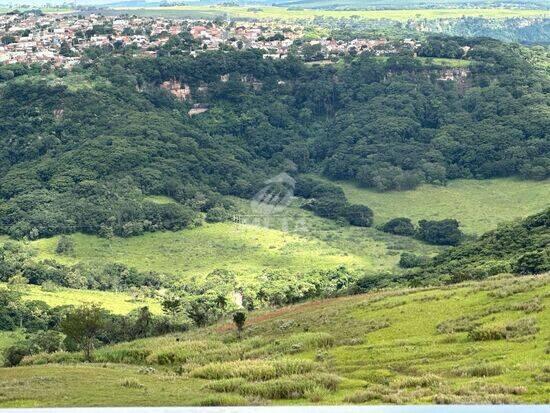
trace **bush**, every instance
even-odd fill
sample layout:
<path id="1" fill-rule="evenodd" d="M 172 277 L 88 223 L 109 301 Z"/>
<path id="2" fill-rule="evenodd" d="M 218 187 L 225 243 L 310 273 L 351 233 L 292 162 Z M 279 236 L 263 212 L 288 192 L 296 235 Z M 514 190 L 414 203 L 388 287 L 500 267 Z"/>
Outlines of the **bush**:
<path id="1" fill-rule="evenodd" d="M 505 326 L 505 330 L 506 338 L 509 339 L 524 336 L 532 335 L 536 334 L 539 330 L 536 319 L 532 318 L 524 318 L 508 324 Z"/>
<path id="2" fill-rule="evenodd" d="M 292 399 L 302 398 L 306 393 L 314 390 L 319 386 L 312 380 L 308 380 L 298 376 L 296 377 L 285 377 L 263 382 L 247 383 L 241 387 L 239 391 L 242 395 L 249 396 L 256 396 L 271 400 Z"/>
<path id="3" fill-rule="evenodd" d="M 70 237 L 63 235 L 59 238 L 59 239 L 55 250 L 56 254 L 62 255 L 63 254 L 69 255 L 74 253 L 74 241 Z"/>
<path id="4" fill-rule="evenodd" d="M 546 271 L 550 270 L 550 253 L 543 251 L 533 251 L 524 254 L 519 257 L 517 261 L 513 267 L 514 273 L 525 275 L 542 273 Z"/>
<path id="5" fill-rule="evenodd" d="M 235 378 L 245 378 L 251 380 L 266 380 L 277 377 L 277 373 L 273 364 L 267 361 L 253 360 L 246 361 L 239 361 L 219 363 L 211 363 L 201 367 L 192 370 L 190 374 L 193 377 L 212 380 Z"/>
<path id="6" fill-rule="evenodd" d="M 62 346 L 63 339 L 63 335 L 59 332 L 54 330 L 49 330 L 45 331 L 41 331 L 34 334 L 29 340 L 29 344 L 32 352 L 35 353 L 42 352 L 49 353 L 53 353 L 61 350 Z"/>
<path id="7" fill-rule="evenodd" d="M 238 377 L 238 378 L 223 379 L 207 383 L 205 386 L 206 389 L 222 393 L 234 393 L 238 391 L 247 381 L 246 379 Z"/>
<path id="8" fill-rule="evenodd" d="M 532 318 L 523 318 L 503 326 L 497 326 L 479 327 L 474 329 L 469 332 L 468 336 L 471 340 L 478 341 L 494 340 L 509 339 L 536 334 L 539 330 L 536 320 Z"/>
<path id="9" fill-rule="evenodd" d="M 371 227 L 373 220 L 373 211 L 368 207 L 364 205 L 348 205 L 345 210 L 345 215 L 350 224 L 355 226 L 364 227 Z"/>
<path id="10" fill-rule="evenodd" d="M 26 355 L 30 354 L 30 349 L 25 345 L 20 343 L 11 346 L 7 348 L 4 352 L 4 367 L 11 367 L 18 366 Z"/>
<path id="11" fill-rule="evenodd" d="M 458 245 L 463 238 L 463 234 L 459 229 L 459 221 L 452 219 L 447 219 L 439 221 L 433 221 L 423 220 L 419 221 L 419 228 L 417 232 L 417 236 L 419 239 L 431 244 L 440 245 Z"/>
<path id="12" fill-rule="evenodd" d="M 369 390 L 359 390 L 352 394 L 345 397 L 343 401 L 347 403 L 360 404 L 368 402 L 375 400 L 380 399 L 382 395 L 376 392 Z"/>
<path id="13" fill-rule="evenodd" d="M 215 223 L 227 221 L 229 219 L 230 215 L 223 206 L 217 206 L 208 210 L 205 217 L 206 222 L 211 223 Z"/>
<path id="14" fill-rule="evenodd" d="M 472 330 L 467 334 L 469 338 L 474 341 L 479 341 L 500 340 L 506 338 L 506 332 L 502 326 L 491 326 L 489 327 L 479 327 Z"/>
<path id="15" fill-rule="evenodd" d="M 421 267 L 428 262 L 428 258 L 416 255 L 408 252 L 401 253 L 400 259 L 398 264 L 401 268 L 408 269 L 417 267 Z"/>
<path id="16" fill-rule="evenodd" d="M 384 232 L 390 233 L 395 235 L 406 236 L 415 236 L 416 231 L 414 226 L 409 218 L 400 217 L 392 219 L 381 226 L 378 229 Z"/>
<path id="17" fill-rule="evenodd" d="M 397 379 L 393 384 L 398 388 L 419 387 L 434 387 L 440 385 L 441 381 L 441 377 L 431 374 L 425 374 L 421 376 L 409 377 L 405 377 Z"/>

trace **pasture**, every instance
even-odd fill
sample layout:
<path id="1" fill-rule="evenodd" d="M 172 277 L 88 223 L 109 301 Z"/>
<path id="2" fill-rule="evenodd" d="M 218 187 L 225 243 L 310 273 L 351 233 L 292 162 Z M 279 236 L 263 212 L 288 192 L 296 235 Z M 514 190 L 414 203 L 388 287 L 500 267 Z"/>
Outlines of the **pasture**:
<path id="1" fill-rule="evenodd" d="M 47 304 L 52 307 L 67 305 L 73 305 L 77 306 L 86 303 L 97 303 L 107 310 L 115 314 L 127 314 L 133 310 L 137 309 L 144 306 L 148 306 L 153 313 L 158 314 L 162 312 L 160 304 L 157 300 L 151 299 L 136 300 L 128 293 L 108 291 L 88 290 L 57 287 L 53 290 L 46 290 L 40 286 L 30 285 L 19 287 L 23 300 L 34 300 L 43 301 Z M 0 288 L 5 288 L 5 283 L 0 283 Z"/>
<path id="2" fill-rule="evenodd" d="M 422 219 L 437 219 L 454 218 L 460 221 L 462 228 L 466 233 L 479 235 L 496 227 L 499 223 L 525 217 L 542 210 L 550 205 L 550 180 L 542 181 L 523 181 L 511 178 L 504 179 L 472 180 L 452 180 L 445 186 L 424 185 L 414 190 L 404 191 L 379 192 L 363 188 L 348 182 L 339 182 L 350 202 L 367 205 L 374 210 L 376 224 L 380 224 L 396 217 L 407 217 L 415 221 Z"/>
<path id="3" fill-rule="evenodd" d="M 81 365 L 82 355 L 78 353 L 59 353 L 27 357 L 22 367 L 0 369 L 0 380 L 4 385 L 0 398 L 1 407 L 52 406 L 189 405 L 300 404 L 530 403 L 549 403 L 548 384 L 550 372 L 546 331 L 550 330 L 550 313 L 547 309 L 550 292 L 549 275 L 530 277 L 499 276 L 482 281 L 442 287 L 380 291 L 363 295 L 309 302 L 280 309 L 249 314 L 242 340 L 237 338 L 233 324 L 228 321 L 203 329 L 105 347 L 95 351 L 95 363 Z"/>

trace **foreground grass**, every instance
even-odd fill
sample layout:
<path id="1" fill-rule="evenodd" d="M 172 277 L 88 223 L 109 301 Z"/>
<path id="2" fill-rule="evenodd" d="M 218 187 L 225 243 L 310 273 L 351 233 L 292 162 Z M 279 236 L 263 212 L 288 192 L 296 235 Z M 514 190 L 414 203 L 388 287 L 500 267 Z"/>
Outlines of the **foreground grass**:
<path id="1" fill-rule="evenodd" d="M 248 19 L 269 20 L 274 19 L 290 21 L 295 20 L 311 20 L 318 17 L 341 19 L 355 17 L 366 19 L 384 19 L 406 21 L 412 18 L 421 19 L 476 17 L 501 18 L 541 16 L 548 16 L 550 12 L 543 10 L 492 8 L 462 8 L 394 10 L 333 10 L 311 9 L 288 9 L 281 7 L 262 7 L 208 6 L 190 6 L 152 7 L 114 7 L 115 10 L 134 14 L 171 16 L 201 18 L 211 18 L 228 15 L 233 19 L 244 18 Z"/>
<path id="2" fill-rule="evenodd" d="M 250 314 L 242 341 L 237 339 L 231 322 L 181 334 L 142 340 L 103 348 L 97 351 L 95 364 L 80 364 L 81 355 L 64 353 L 34 356 L 25 360 L 25 366 L 0 370 L 0 381 L 5 384 L 0 394 L 0 407 L 25 406 L 186 405 L 229 405 L 283 403 L 313 404 L 472 403 L 549 403 L 548 382 L 550 375 L 548 332 L 550 328 L 550 312 L 547 308 L 550 295 L 550 275 L 534 277 L 503 276 L 483 281 L 438 288 L 391 290 L 350 297 L 310 302 L 273 311 Z"/>
<path id="3" fill-rule="evenodd" d="M 147 305 L 151 311 L 156 314 L 162 313 L 161 307 L 158 301 L 153 299 L 135 300 L 127 293 L 120 293 L 109 291 L 85 290 L 58 287 L 53 291 L 46 291 L 39 286 L 29 285 L 20 288 L 23 300 L 37 300 L 46 302 L 49 306 L 53 307 L 65 305 L 80 305 L 84 303 L 97 303 L 107 310 L 115 314 L 127 314 L 133 310 Z M 5 283 L 0 283 L 0 289 L 5 287 Z M 0 341 L 0 349 L 3 348 Z"/>
<path id="4" fill-rule="evenodd" d="M 379 192 L 359 187 L 351 183 L 343 182 L 339 183 L 344 190 L 350 202 L 368 205 L 374 210 L 376 225 L 395 217 L 408 217 L 416 221 L 423 219 L 436 219 L 455 218 L 459 220 L 465 232 L 471 234 L 479 234 L 496 228 L 498 223 L 525 217 L 542 210 L 550 205 L 550 180 L 542 181 L 522 181 L 511 178 L 507 179 L 473 180 L 454 180 L 449 182 L 447 186 L 424 185 L 417 189 L 410 191 Z"/>

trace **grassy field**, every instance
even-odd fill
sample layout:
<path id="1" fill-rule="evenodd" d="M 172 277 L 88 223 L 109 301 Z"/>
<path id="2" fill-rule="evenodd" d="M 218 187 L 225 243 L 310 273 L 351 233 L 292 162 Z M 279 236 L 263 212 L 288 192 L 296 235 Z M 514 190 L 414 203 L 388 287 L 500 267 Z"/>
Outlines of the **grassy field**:
<path id="1" fill-rule="evenodd" d="M 455 218 L 460 221 L 465 232 L 471 234 L 479 234 L 495 228 L 499 222 L 508 221 L 527 216 L 542 210 L 550 205 L 550 180 L 538 182 L 534 181 L 522 181 L 511 179 L 473 180 L 458 180 L 450 181 L 446 187 L 426 185 L 412 191 L 377 192 L 372 190 L 361 188 L 351 183 L 339 182 L 350 202 L 368 205 L 375 213 L 375 223 L 379 224 L 395 217 L 408 217 L 416 221 L 420 219 L 434 219 Z"/>
<path id="2" fill-rule="evenodd" d="M 107 310 L 115 314 L 127 314 L 133 310 L 147 305 L 153 313 L 159 314 L 162 312 L 161 307 L 158 301 L 152 299 L 148 299 L 141 301 L 135 301 L 128 293 L 119 293 L 108 291 L 84 290 L 64 288 L 58 288 L 54 291 L 44 291 L 40 286 L 29 285 L 22 287 L 21 291 L 24 300 L 36 300 L 43 301 L 53 307 L 65 305 L 79 305 L 85 303 L 97 303 Z M 0 283 L 0 288 L 5 288 L 5 283 Z M 0 348 L 3 348 L 1 344 L 0 342 Z"/>
<path id="3" fill-rule="evenodd" d="M 220 223 L 177 232 L 158 232 L 130 238 L 116 238 L 109 240 L 87 235 L 75 234 L 73 238 L 76 244 L 74 257 L 58 256 L 54 252 L 58 237 L 39 240 L 32 243 L 40 252 L 40 258 L 53 258 L 63 263 L 115 261 L 141 270 L 151 270 L 187 276 L 204 275 L 216 269 L 230 269 L 243 275 L 258 274 L 265 268 L 285 268 L 300 271 L 345 265 L 351 267 L 368 267 L 372 264 L 368 259 L 352 255 L 331 246 L 320 240 L 311 240 L 291 233 L 250 225 L 242 225 L 234 223 Z"/>
<path id="4" fill-rule="evenodd" d="M 333 221 L 319 218 L 297 207 L 290 207 L 282 215 L 270 217 L 268 221 L 252 219 L 246 224 L 231 222 L 205 225 L 201 227 L 177 232 L 163 232 L 149 233 L 138 237 L 106 239 L 84 234 L 74 234 L 75 252 L 72 256 L 56 255 L 55 250 L 59 237 L 33 241 L 29 244 L 39 252 L 38 259 L 53 259 L 66 264 L 81 262 L 97 263 L 119 262 L 139 270 L 181 275 L 184 278 L 204 275 L 216 269 L 227 269 L 237 272 L 240 277 L 255 277 L 265 269 L 286 269 L 298 272 L 319 269 L 330 269 L 343 265 L 350 269 L 363 269 L 371 272 L 395 269 L 401 251 L 413 251 L 432 256 L 439 248 L 425 245 L 417 241 L 382 233 L 372 228 L 362 228 L 339 225 Z M 240 200 L 241 205 L 245 208 L 248 204 Z M 170 201 L 166 199 L 157 199 L 163 202 Z"/>
<path id="5" fill-rule="evenodd" d="M 238 18 L 265 20 L 274 19 L 290 21 L 295 20 L 310 20 L 318 17 L 333 18 L 337 19 L 355 17 L 366 19 L 387 19 L 405 21 L 412 18 L 421 19 L 474 17 L 506 18 L 513 17 L 546 16 L 550 15 L 550 11 L 540 10 L 493 8 L 460 8 L 396 10 L 332 10 L 310 9 L 289 9 L 281 7 L 245 7 L 223 6 L 198 6 L 190 5 L 188 6 L 154 7 L 141 8 L 137 7 L 120 7 L 114 8 L 116 11 L 142 15 L 152 15 L 197 18 L 213 18 L 228 15 L 233 19 L 240 19 Z"/>
<path id="6" fill-rule="evenodd" d="M 273 311 L 249 314 L 243 337 L 239 341 L 231 323 L 221 323 L 205 329 L 106 347 L 95 352 L 96 364 L 79 364 L 82 355 L 73 352 L 33 356 L 24 360 L 25 366 L 0 369 L 0 407 L 44 406 L 193 405 L 293 404 L 496 403 L 549 403 L 548 384 L 550 377 L 549 345 L 547 333 L 550 329 L 550 312 L 547 308 L 550 295 L 549 275 L 534 277 L 503 276 L 475 283 L 461 284 L 440 288 L 389 290 L 357 296 L 310 302 Z"/>

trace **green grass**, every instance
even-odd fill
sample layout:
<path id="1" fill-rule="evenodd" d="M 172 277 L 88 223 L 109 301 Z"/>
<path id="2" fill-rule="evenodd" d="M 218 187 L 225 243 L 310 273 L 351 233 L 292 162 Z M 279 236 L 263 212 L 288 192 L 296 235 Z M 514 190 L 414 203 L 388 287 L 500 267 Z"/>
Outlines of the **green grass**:
<path id="1" fill-rule="evenodd" d="M 189 277 L 197 275 L 204 275 L 216 269 L 229 269 L 245 276 L 260 274 L 265 268 L 279 268 L 300 271 L 329 268 L 345 265 L 351 268 L 372 266 L 368 259 L 351 255 L 320 240 L 311 240 L 298 235 L 251 225 L 244 225 L 233 223 L 222 223 L 218 224 L 207 224 L 201 227 L 175 232 L 158 232 L 130 238 L 116 238 L 109 240 L 88 235 L 76 234 L 72 236 L 75 242 L 75 257 L 58 256 L 54 253 L 58 237 L 35 241 L 30 244 L 39 250 L 39 258 L 52 258 L 64 263 L 113 261 L 122 263 L 140 270 L 151 270 Z"/>
<path id="2" fill-rule="evenodd" d="M 184 333 L 120 344 L 96 350 L 96 364 L 74 364 L 82 355 L 64 353 L 34 356 L 25 360 L 25 366 L 0 370 L 0 380 L 4 385 L 0 398 L 1 407 L 50 406 L 265 404 L 326 404 L 357 403 L 381 404 L 440 403 L 548 403 L 548 382 L 550 375 L 548 332 L 550 328 L 550 312 L 547 308 L 550 295 L 549 274 L 536 277 L 516 277 L 506 276 L 440 288 L 392 290 L 306 303 L 276 310 L 249 314 L 242 341 L 238 340 L 232 323 L 228 322 Z M 473 340 L 467 329 L 515 326 L 514 335 L 496 340 Z M 543 306 L 524 305 L 537 298 Z M 450 333 L 449 326 L 461 327 Z M 509 292 L 495 296 L 494 291 Z"/>
<path id="3" fill-rule="evenodd" d="M 423 219 L 433 219 L 456 218 L 461 222 L 462 228 L 468 234 L 479 234 L 495 228 L 498 223 L 524 217 L 542 210 L 550 205 L 550 180 L 542 181 L 524 181 L 508 178 L 506 179 L 476 180 L 458 180 L 450 181 L 447 186 L 424 185 L 417 189 L 410 191 L 377 192 L 372 190 L 361 188 L 351 183 L 345 182 L 339 182 L 350 202 L 367 205 L 372 208 L 375 214 L 375 223 L 379 224 L 395 217 L 408 217 L 416 221 Z"/>
<path id="4" fill-rule="evenodd" d="M 148 299 L 136 301 L 127 293 L 118 293 L 109 291 L 83 290 L 58 287 L 55 291 L 45 291 L 40 286 L 28 285 L 21 288 L 21 292 L 24 300 L 36 300 L 43 301 L 53 307 L 65 305 L 79 305 L 85 303 L 97 303 L 107 310 L 115 314 L 127 314 L 133 310 L 147 305 L 153 313 L 160 314 L 162 311 L 158 300 Z M 5 283 L 0 283 L 0 288 L 5 288 Z M 0 342 L 0 349 L 2 347 Z"/>
<path id="5" fill-rule="evenodd" d="M 548 16 L 550 12 L 542 10 L 492 8 L 465 8 L 394 10 L 332 10 L 310 9 L 288 9 L 281 7 L 257 7 L 195 6 L 152 7 L 117 7 L 116 10 L 136 14 L 161 15 L 169 16 L 214 18 L 218 16 L 229 15 L 232 19 L 245 18 L 253 18 L 261 20 L 277 19 L 282 20 L 310 20 L 316 17 L 337 18 L 348 18 L 355 16 L 364 19 L 387 19 L 405 21 L 412 18 L 423 19 L 474 17 L 506 18 L 513 17 Z"/>
<path id="6" fill-rule="evenodd" d="M 299 272 L 321 269 L 332 269 L 342 265 L 350 269 L 360 269 L 370 272 L 395 270 L 400 252 L 405 251 L 431 255 L 439 251 L 437 247 L 428 246 L 415 240 L 385 234 L 372 228 L 362 228 L 339 225 L 333 221 L 319 218 L 297 207 L 290 207 L 280 215 L 257 221 L 253 218 L 248 224 L 229 223 L 206 224 L 202 227 L 175 232 L 157 232 L 129 238 L 115 238 L 110 240 L 83 234 L 74 234 L 75 252 L 72 256 L 56 255 L 55 250 L 59 237 L 33 241 L 29 244 L 38 251 L 38 259 L 53 259 L 66 264 L 81 262 L 96 263 L 119 262 L 142 271 L 151 271 L 180 275 L 183 279 L 207 274 L 217 269 L 226 269 L 234 271 L 241 277 L 255 277 L 266 269 L 284 269 Z M 245 215 L 249 214 L 248 203 L 241 200 L 236 200 Z M 167 198 L 158 198 L 163 202 L 169 202 Z"/>

